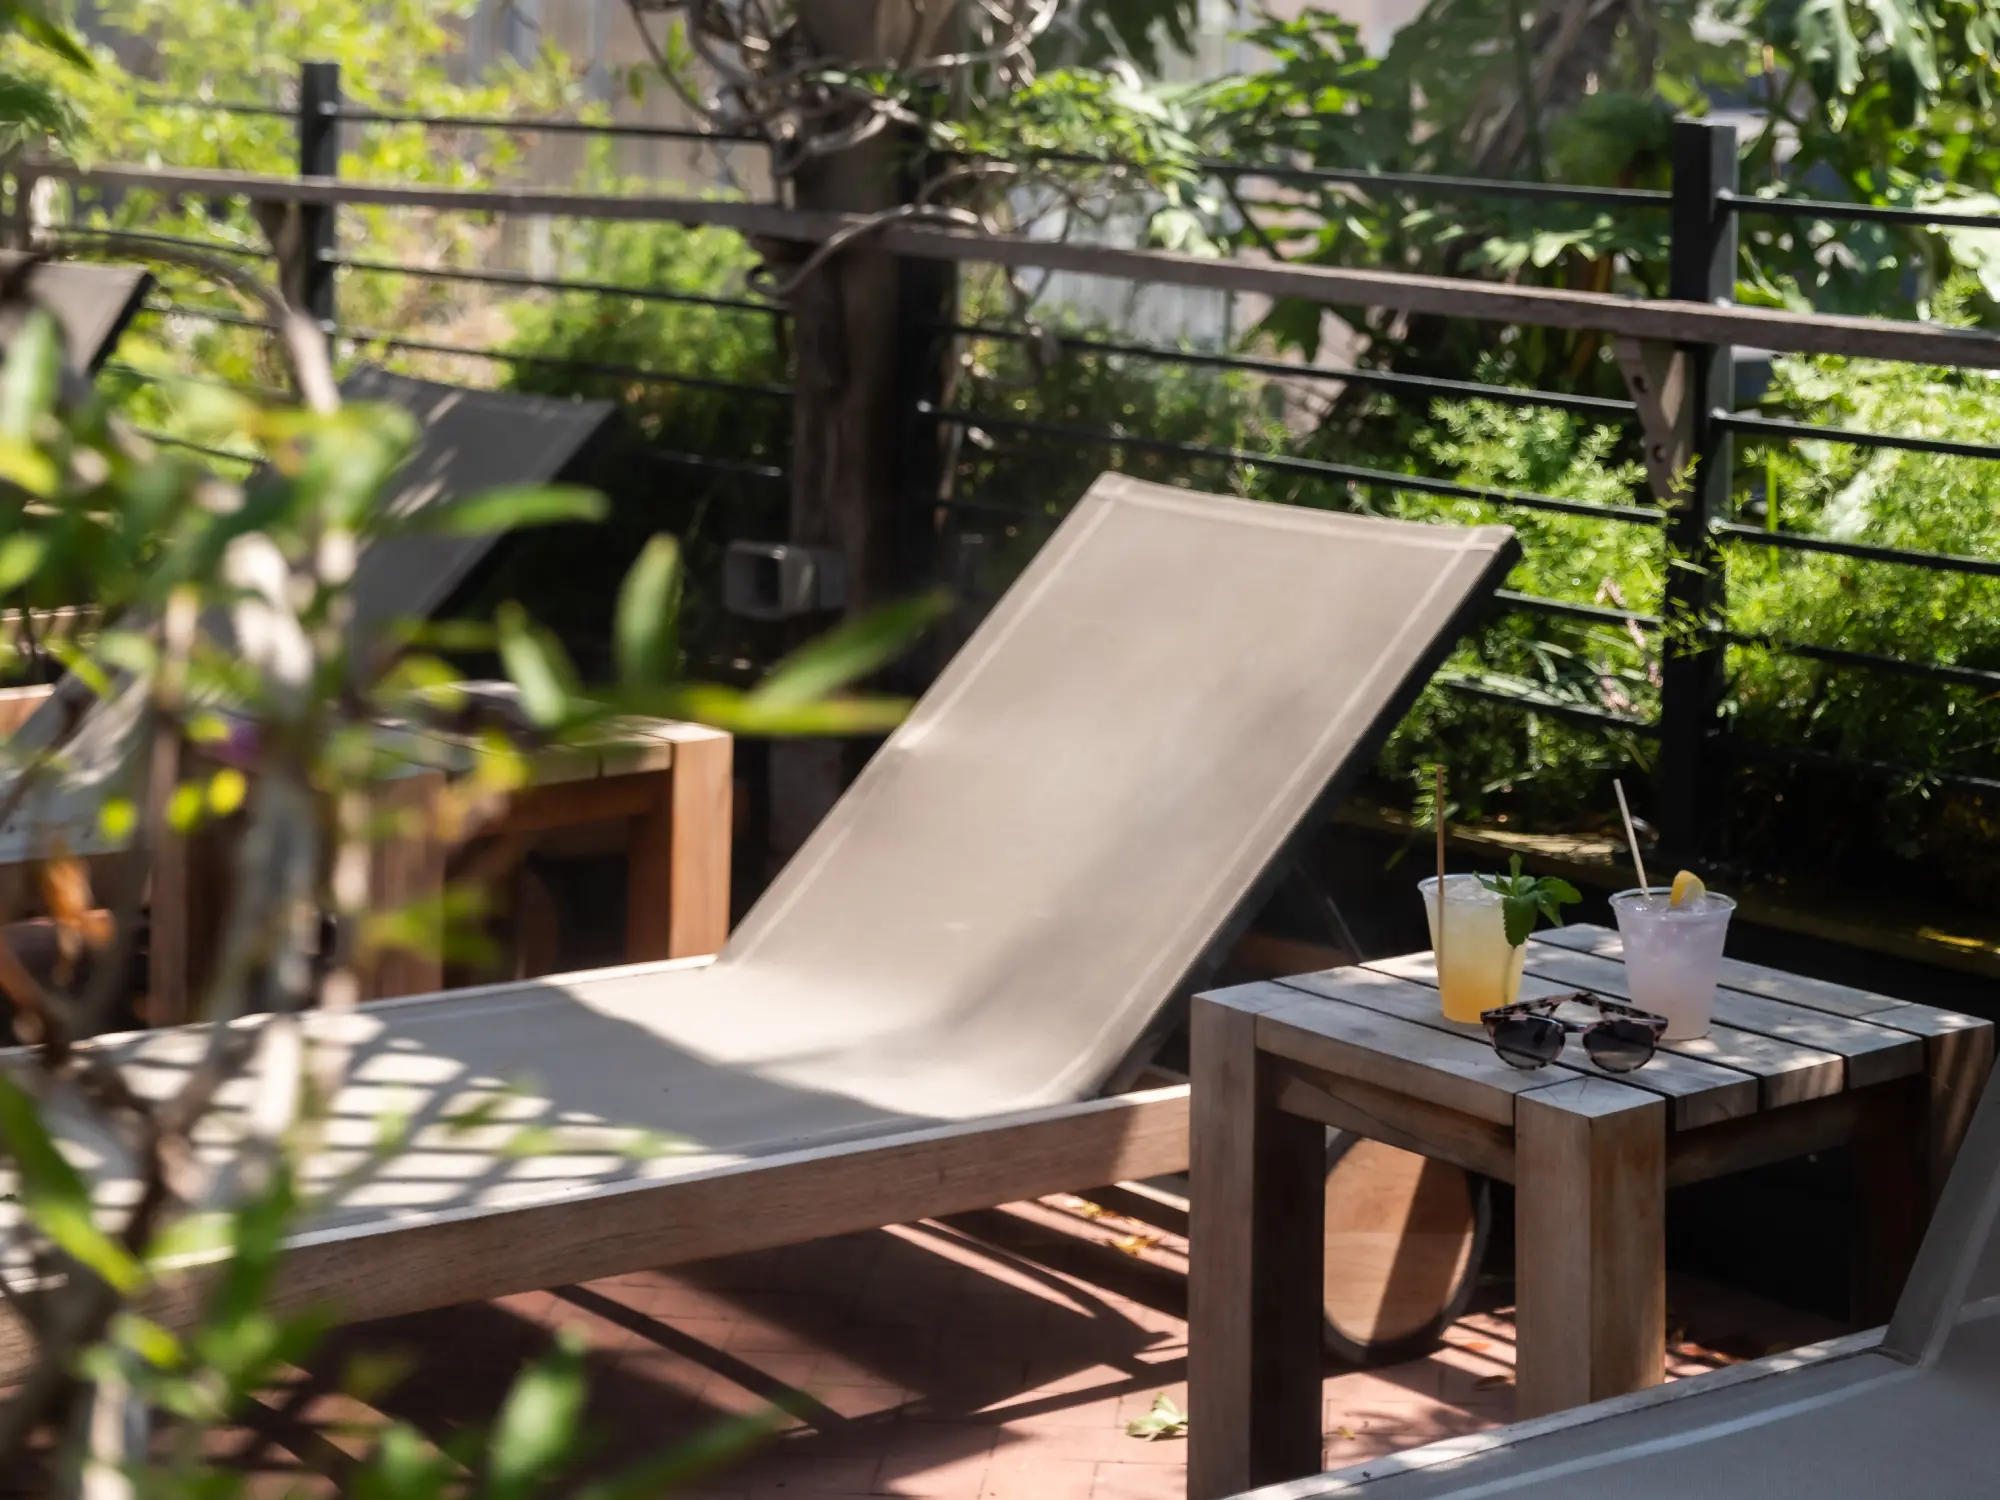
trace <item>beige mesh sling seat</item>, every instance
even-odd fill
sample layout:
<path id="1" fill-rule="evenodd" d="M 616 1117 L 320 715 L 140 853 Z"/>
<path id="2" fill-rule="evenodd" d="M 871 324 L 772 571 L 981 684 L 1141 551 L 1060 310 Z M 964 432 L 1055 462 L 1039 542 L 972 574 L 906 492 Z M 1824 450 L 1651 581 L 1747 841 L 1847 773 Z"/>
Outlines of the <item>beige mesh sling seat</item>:
<path id="1" fill-rule="evenodd" d="M 418 1134 L 336 1210 L 301 1229 L 286 1259 L 285 1303 L 324 1299 L 348 1319 L 391 1314 L 989 1205 L 1031 1195 L 1186 1168 L 1186 1091 L 1168 1089 L 1103 1096 L 1187 979 L 1203 971 L 1300 833 L 1368 760 L 1517 554 L 1509 531 L 1422 526 L 1204 496 L 1107 475 L 1083 499 L 754 909 L 718 960 L 637 966 L 381 1004 L 339 1019 L 357 1047 L 322 1176 L 364 1155 L 385 1110 L 413 1120 Z M 505 1116 L 554 1128 L 547 1151 L 524 1159 L 498 1149 L 504 1125 L 458 1136 L 436 1123 L 514 1080 Z M 202 1039 L 190 1031 L 122 1041 L 139 1088 L 171 1088 Z"/>
<path id="2" fill-rule="evenodd" d="M 1989 1081 L 1892 1320 L 1886 1327 L 1477 1435 L 1440 1442 L 1319 1476 L 1259 1488 L 1237 1500 L 1481 1500 L 1509 1495 L 1547 1500 L 1733 1500 L 1991 1500 L 2000 1489 L 2000 1072 Z"/>

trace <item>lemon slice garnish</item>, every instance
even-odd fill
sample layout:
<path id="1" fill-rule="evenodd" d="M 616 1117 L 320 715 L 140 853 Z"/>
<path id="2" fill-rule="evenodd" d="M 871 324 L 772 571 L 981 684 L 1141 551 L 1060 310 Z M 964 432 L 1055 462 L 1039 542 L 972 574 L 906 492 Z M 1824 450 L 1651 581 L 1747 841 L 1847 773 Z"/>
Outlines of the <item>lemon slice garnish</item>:
<path id="1" fill-rule="evenodd" d="M 1706 895 L 1706 887 L 1700 878 L 1690 871 L 1682 870 L 1673 879 L 1670 896 L 1670 907 L 1678 907 L 1697 901 Z"/>

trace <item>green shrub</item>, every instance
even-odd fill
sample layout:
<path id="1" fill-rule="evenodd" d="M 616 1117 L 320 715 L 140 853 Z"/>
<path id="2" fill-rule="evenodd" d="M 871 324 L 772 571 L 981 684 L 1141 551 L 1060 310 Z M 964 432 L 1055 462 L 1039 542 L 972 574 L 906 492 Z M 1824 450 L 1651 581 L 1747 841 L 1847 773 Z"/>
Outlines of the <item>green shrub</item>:
<path id="1" fill-rule="evenodd" d="M 951 405 L 990 419 L 942 429 L 957 527 L 988 538 L 992 546 L 975 586 L 982 599 L 997 595 L 1100 472 L 1115 470 L 1156 482 L 1237 494 L 1256 494 L 1262 470 L 1252 461 L 1186 452 L 1191 446 L 1254 453 L 1284 451 L 1289 441 L 1280 410 L 1262 381 L 1201 365 L 1144 359 L 1070 347 L 1041 362 L 1023 341 L 974 338 L 964 348 Z M 1111 435 L 1113 440 L 1090 440 L 1028 430 L 1020 422 Z M 1105 333 L 1072 324 L 1064 331 L 1080 335 Z"/>
<path id="2" fill-rule="evenodd" d="M 1441 477 L 1495 492 L 1492 499 L 1442 497 L 1143 447 L 1013 434 L 1001 422 L 970 432 L 955 471 L 960 497 L 1025 513 L 1023 519 L 967 513 L 962 524 L 1001 538 L 988 587 L 997 590 L 1099 470 L 1110 467 L 1166 482 L 1409 519 L 1513 525 L 1525 552 L 1507 587 L 1542 599 L 1659 614 L 1667 556 L 1662 528 L 1508 506 L 1500 494 L 1519 490 L 1592 505 L 1653 505 L 1630 435 L 1560 411 L 1484 402 L 1438 403 L 1425 415 L 1362 399 L 1325 423 L 1289 421 L 1274 386 L 1251 376 L 1102 355 L 1069 355 L 1039 381 L 1015 346 L 980 345 L 960 404 L 1000 416 L 1256 451 L 1283 451 L 1394 472 Z M 1992 692 L 1738 645 L 1729 650 L 1710 830 L 1715 854 L 1757 874 L 1926 885 L 1962 903 L 1993 908 L 1999 880 L 2000 802 L 1938 779 L 1947 775 L 2000 778 L 2000 724 Z M 1454 814 L 1549 830 L 1611 829 L 1610 777 L 1623 774 L 1643 805 L 1656 742 L 1580 713 L 1654 720 L 1659 713 L 1658 629 L 1498 610 L 1460 646 L 1392 738 L 1376 768 L 1375 795 L 1407 804 L 1412 771 L 1441 758 L 1452 768 Z M 1724 549 L 1730 628 L 1744 635 L 1946 665 L 2000 670 L 2000 580 L 1741 544 Z M 1740 512 L 1795 531 L 1964 556 L 2000 558 L 2000 468 L 1989 462 L 1817 442 L 1739 450 Z M 1768 405 L 1788 416 L 1867 429 L 2000 442 L 2000 379 L 1983 373 L 1827 360 L 1781 360 Z M 1468 686 L 1534 699 L 1528 707 L 1496 703 Z M 1740 751 L 1809 758 L 1801 768 Z M 1856 772 L 1829 768 L 1825 758 L 1866 764 Z"/>
<path id="3" fill-rule="evenodd" d="M 1455 816 L 1502 816 L 1544 827 L 1598 822 L 1610 804 L 1608 780 L 1629 766 L 1650 767 L 1651 742 L 1633 731 L 1580 723 L 1560 710 L 1651 720 L 1658 712 L 1657 638 L 1637 628 L 1528 612 L 1499 613 L 1459 647 L 1388 744 L 1377 769 L 1381 792 L 1400 797 L 1407 774 L 1440 758 L 1452 769 Z M 1630 507 L 1648 503 L 1640 465 L 1618 456 L 1625 435 L 1561 411 L 1476 402 L 1437 404 L 1430 423 L 1413 432 L 1406 467 L 1476 486 L 1529 493 L 1586 504 Z M 1657 614 L 1665 574 L 1661 528 L 1511 506 L 1499 502 L 1400 492 L 1365 497 L 1360 508 L 1408 520 L 1513 526 L 1524 556 L 1508 580 L 1509 590 L 1549 600 Z M 1512 707 L 1471 695 L 1467 686 L 1516 695 L 1549 705 L 1547 712 Z"/>
<path id="4" fill-rule="evenodd" d="M 722 545 L 732 537 L 782 538 L 787 532 L 788 494 L 784 480 L 745 471 L 785 469 L 791 449 L 791 403 L 780 394 L 790 378 L 783 320 L 760 310 L 569 291 L 523 297 L 511 303 L 504 352 L 530 357 L 509 367 L 508 388 L 550 395 L 614 400 L 623 414 L 621 437 L 592 478 L 614 501 L 609 523 L 507 561 L 489 588 L 527 587 L 541 616 L 588 662 L 608 649 L 609 608 L 601 584 L 605 570 L 625 566 L 657 529 L 676 534 L 688 559 L 689 588 L 683 631 L 696 651 L 712 645 L 719 621 L 712 590 Z M 569 224 L 555 247 L 562 278 L 706 298 L 746 299 L 745 278 L 755 257 L 740 237 L 725 231 L 668 223 Z M 696 384 L 592 371 L 591 367 L 620 366 L 690 376 Z M 707 385 L 703 381 L 759 388 L 759 394 Z"/>

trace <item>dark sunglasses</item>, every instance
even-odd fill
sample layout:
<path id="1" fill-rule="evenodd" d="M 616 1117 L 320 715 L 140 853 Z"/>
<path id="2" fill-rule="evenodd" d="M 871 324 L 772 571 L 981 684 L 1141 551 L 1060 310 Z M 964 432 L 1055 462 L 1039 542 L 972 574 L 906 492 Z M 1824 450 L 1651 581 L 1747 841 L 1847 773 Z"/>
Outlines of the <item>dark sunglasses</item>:
<path id="1" fill-rule="evenodd" d="M 1483 1012 L 1482 1020 L 1495 1050 L 1506 1063 L 1527 1071 L 1554 1063 L 1562 1054 L 1569 1034 L 1580 1034 L 1584 1051 L 1592 1063 L 1608 1073 L 1626 1073 L 1640 1068 L 1652 1059 L 1668 1022 L 1664 1017 L 1581 991 L 1574 994 L 1521 1002 Z M 1601 1019 L 1590 1023 L 1568 1020 L 1554 1014 L 1559 1007 L 1572 1001 L 1595 1007 Z"/>

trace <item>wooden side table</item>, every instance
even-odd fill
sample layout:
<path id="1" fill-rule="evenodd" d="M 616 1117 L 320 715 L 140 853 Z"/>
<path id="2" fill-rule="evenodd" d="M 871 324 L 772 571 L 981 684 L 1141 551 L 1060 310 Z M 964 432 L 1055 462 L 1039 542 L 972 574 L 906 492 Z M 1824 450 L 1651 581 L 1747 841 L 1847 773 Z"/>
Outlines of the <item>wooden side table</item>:
<path id="1" fill-rule="evenodd" d="M 1668 1045 L 1640 1072 L 1614 1077 L 1594 1069 L 1573 1042 L 1557 1065 L 1524 1073 L 1497 1058 L 1480 1028 L 1443 1019 L 1429 953 L 1198 996 L 1193 1012 L 1189 1497 L 1207 1500 L 1321 1470 L 1320 1300 L 1324 1129 L 1330 1125 L 1463 1166 L 1516 1186 L 1517 1414 L 1529 1417 L 1652 1386 L 1664 1379 L 1664 1225 L 1666 1189 L 1839 1146 L 1853 1147 L 1868 1208 L 1861 1243 L 1870 1316 L 1892 1305 L 1993 1061 L 1993 1027 L 1983 1020 L 1728 960 L 1709 1038 Z M 1618 935 L 1602 927 L 1576 926 L 1541 934 L 1529 945 L 1523 999 L 1585 989 L 1628 999 Z"/>
<path id="2" fill-rule="evenodd" d="M 700 956 L 720 951 L 729 926 L 733 741 L 728 733 L 699 725 L 654 720 L 627 730 L 619 743 L 596 747 L 561 747 L 530 758 L 531 783 L 495 803 L 482 818 L 449 842 L 433 834 L 385 841 L 373 850 L 372 890 L 377 908 L 389 909 L 443 893 L 454 852 L 478 838 L 503 841 L 517 859 L 537 835 L 594 823 L 619 822 L 627 825 L 627 927 L 624 958 L 630 962 Z M 209 873 L 223 853 L 219 840 L 200 838 L 182 843 L 156 864 L 151 903 L 154 1025 L 189 1019 L 220 920 L 209 897 L 220 889 Z M 436 958 L 401 952 L 382 955 L 363 975 L 364 997 L 374 999 L 429 992 L 443 987 L 443 962 Z M 397 787 L 402 798 L 419 807 L 443 784 L 443 772 L 414 769 Z"/>

